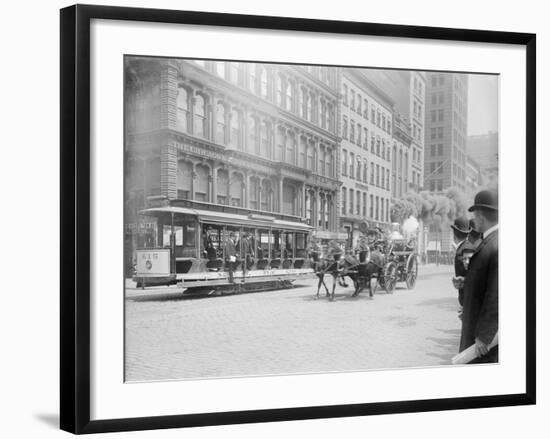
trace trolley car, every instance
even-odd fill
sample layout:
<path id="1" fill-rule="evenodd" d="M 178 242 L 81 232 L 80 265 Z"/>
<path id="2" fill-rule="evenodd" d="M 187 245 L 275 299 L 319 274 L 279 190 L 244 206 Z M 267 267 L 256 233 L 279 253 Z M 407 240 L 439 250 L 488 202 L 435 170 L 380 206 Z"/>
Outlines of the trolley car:
<path id="1" fill-rule="evenodd" d="M 188 207 L 166 205 L 146 209 L 140 212 L 144 216 L 156 219 L 156 246 L 136 250 L 136 271 L 134 277 L 138 287 L 176 284 L 184 288 L 186 293 L 236 292 L 246 290 L 260 290 L 287 287 L 296 279 L 312 276 L 313 272 L 307 254 L 307 245 L 313 227 L 301 221 L 293 221 L 276 214 L 256 213 L 241 209 L 228 209 L 224 211 L 204 210 Z M 226 254 L 226 243 L 230 235 L 234 236 L 237 255 L 235 261 Z"/>

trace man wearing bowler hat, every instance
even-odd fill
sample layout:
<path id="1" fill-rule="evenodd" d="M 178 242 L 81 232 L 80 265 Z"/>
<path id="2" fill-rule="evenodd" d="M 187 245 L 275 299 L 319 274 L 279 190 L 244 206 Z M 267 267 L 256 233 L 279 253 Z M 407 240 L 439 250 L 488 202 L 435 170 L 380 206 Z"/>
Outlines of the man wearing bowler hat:
<path id="1" fill-rule="evenodd" d="M 482 240 L 470 259 L 467 273 L 464 282 L 462 328 L 460 347 L 460 352 L 475 344 L 475 349 L 478 356 L 472 363 L 491 363 L 498 362 L 498 344 L 489 350 L 489 346 L 498 332 L 498 196 L 495 191 L 483 190 L 476 195 L 474 203 L 468 210 L 474 214 L 475 229 L 481 233 Z"/>
<path id="2" fill-rule="evenodd" d="M 458 290 L 459 312 L 459 316 L 461 318 L 463 302 L 463 289 L 464 279 L 467 272 L 469 259 L 476 248 L 468 241 L 468 236 L 471 231 L 471 227 L 469 221 L 466 217 L 460 217 L 455 219 L 454 223 L 450 227 L 453 229 L 454 243 L 456 249 L 454 261 L 455 275 L 452 280 L 454 287 Z"/>

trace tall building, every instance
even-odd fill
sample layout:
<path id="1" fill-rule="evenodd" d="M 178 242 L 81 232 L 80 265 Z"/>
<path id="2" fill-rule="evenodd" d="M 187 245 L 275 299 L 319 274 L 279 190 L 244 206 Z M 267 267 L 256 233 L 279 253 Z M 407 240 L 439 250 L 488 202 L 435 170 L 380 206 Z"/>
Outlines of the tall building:
<path id="1" fill-rule="evenodd" d="M 154 223 L 141 219 L 137 213 L 155 199 L 181 199 L 198 208 L 219 210 L 244 209 L 262 214 L 276 213 L 297 220 L 308 221 L 315 229 L 315 234 L 322 239 L 341 238 L 337 208 L 340 194 L 340 184 L 337 173 L 337 158 L 338 70 L 334 68 L 138 57 L 126 57 L 125 107 L 126 111 L 125 172 L 126 201 L 125 205 L 126 245 L 129 250 L 144 244 L 153 233 Z"/>
<path id="2" fill-rule="evenodd" d="M 431 191 L 442 191 L 447 188 L 453 186 L 465 192 L 466 188 L 466 156 L 468 89 L 468 76 L 464 74 L 433 72 L 429 72 L 427 76 L 425 124 L 424 188 Z"/>
<path id="3" fill-rule="evenodd" d="M 402 174 L 402 181 L 407 183 L 403 189 L 395 192 L 419 191 L 423 188 L 424 180 L 424 133 L 425 115 L 426 73 L 421 71 L 389 70 L 370 70 L 365 70 L 365 75 L 386 92 L 394 102 L 394 120 L 399 120 L 399 138 L 395 138 L 395 130 L 393 142 L 395 157 L 399 158 L 399 151 L 404 150 L 403 167 L 394 161 L 392 165 L 397 167 L 400 171 L 396 176 L 396 184 L 398 184 L 398 176 Z M 406 140 L 407 148 L 403 150 L 403 134 L 411 138 Z"/>
<path id="4" fill-rule="evenodd" d="M 474 135 L 468 136 L 467 142 L 467 150 L 469 155 L 479 164 L 481 171 L 484 186 L 494 188 L 498 187 L 498 144 L 499 146 L 498 132 L 491 131 L 486 134 L 480 135 Z"/>
<path id="5" fill-rule="evenodd" d="M 340 180 L 342 184 L 341 190 L 340 217 L 341 225 L 348 237 L 348 246 L 354 247 L 359 236 L 359 225 L 366 220 L 370 225 L 387 226 L 390 221 L 391 190 L 390 185 L 392 114 L 393 101 L 385 92 L 368 79 L 365 70 L 343 68 L 340 83 L 342 98 L 340 108 L 341 137 L 340 148 Z"/>

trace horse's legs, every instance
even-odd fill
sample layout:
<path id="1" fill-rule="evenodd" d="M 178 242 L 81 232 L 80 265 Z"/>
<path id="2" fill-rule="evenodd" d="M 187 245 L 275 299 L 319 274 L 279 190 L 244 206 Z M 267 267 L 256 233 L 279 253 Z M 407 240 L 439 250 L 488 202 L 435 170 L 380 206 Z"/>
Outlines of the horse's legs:
<path id="1" fill-rule="evenodd" d="M 337 274 L 333 274 L 333 278 L 332 293 L 330 297 L 331 302 L 333 300 L 334 300 L 336 284 L 337 284 L 338 276 Z"/>
<path id="2" fill-rule="evenodd" d="M 324 284 L 323 280 L 323 276 L 324 277 L 322 273 L 318 273 L 316 274 L 319 280 L 318 283 L 317 289 L 316 298 L 319 298 L 319 291 L 320 293 L 321 284 Z"/>
<path id="3" fill-rule="evenodd" d="M 327 298 L 329 295 L 329 290 L 327 286 L 324 281 L 324 275 L 323 278 L 323 285 L 325 288 Z"/>

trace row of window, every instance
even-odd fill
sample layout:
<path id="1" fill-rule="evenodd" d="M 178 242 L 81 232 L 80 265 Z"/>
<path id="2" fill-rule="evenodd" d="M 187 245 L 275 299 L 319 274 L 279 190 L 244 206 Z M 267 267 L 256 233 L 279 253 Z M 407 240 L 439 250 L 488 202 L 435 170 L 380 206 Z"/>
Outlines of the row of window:
<path id="1" fill-rule="evenodd" d="M 368 163 L 366 159 L 362 160 L 360 156 L 356 157 L 353 152 L 349 152 L 349 162 L 348 159 L 348 151 L 344 149 L 342 152 L 342 175 L 351 179 L 354 179 L 359 182 L 368 183 Z M 370 166 L 370 184 L 390 191 L 390 183 L 389 178 L 390 170 L 382 166 L 371 161 Z"/>
<path id="2" fill-rule="evenodd" d="M 217 143 L 275 160 L 284 162 L 311 170 L 325 176 L 335 177 L 335 149 L 323 144 L 316 148 L 314 144 L 304 136 L 279 128 L 275 132 L 272 123 L 251 113 L 245 118 L 242 111 L 223 101 L 218 101 L 214 107 L 215 129 L 214 139 Z M 189 89 L 179 86 L 177 102 L 177 128 L 181 131 L 190 133 L 198 137 L 210 138 L 208 119 L 206 108 L 208 97 L 196 92 L 194 97 Z M 272 142 L 275 134 L 275 146 Z"/>
<path id="3" fill-rule="evenodd" d="M 447 74 L 432 74 L 431 77 L 431 85 L 432 87 L 441 86 L 445 84 L 445 76 L 447 76 Z"/>
<path id="4" fill-rule="evenodd" d="M 445 95 L 443 91 L 439 91 L 441 92 L 433 92 L 431 95 L 431 104 L 433 105 L 440 104 L 438 105 L 444 104 L 445 99 Z"/>
<path id="5" fill-rule="evenodd" d="M 181 199 L 191 199 L 203 202 L 213 202 L 223 205 L 227 205 L 271 212 L 277 210 L 274 193 L 274 186 L 272 181 L 269 177 L 262 178 L 254 176 L 249 179 L 248 193 L 244 174 L 238 171 L 232 171 L 222 168 L 213 171 L 208 165 L 198 164 L 194 165 L 188 161 L 180 160 L 178 164 L 177 177 L 177 197 Z M 311 194 L 307 190 L 306 197 L 303 201 L 306 218 L 311 221 L 314 208 L 317 209 L 318 227 L 328 229 L 333 206 L 331 195 L 320 197 L 318 201 L 314 202 Z M 303 214 L 300 211 L 302 202 L 301 191 L 291 184 L 284 183 L 280 208 L 281 213 L 292 215 Z M 215 172 L 215 192 L 211 189 L 210 185 L 213 180 L 213 172 Z"/>
<path id="6" fill-rule="evenodd" d="M 444 154 L 443 144 L 434 144 L 430 145 L 430 157 L 441 156 Z"/>
<path id="7" fill-rule="evenodd" d="M 228 62 L 214 62 L 196 61 L 196 63 L 207 69 L 211 69 L 215 74 L 228 81 L 232 82 L 269 101 L 273 102 L 283 109 L 296 114 L 306 120 L 334 133 L 335 129 L 335 111 L 333 103 L 319 95 L 318 90 L 302 85 L 290 74 L 290 70 L 284 70 L 279 67 L 277 73 L 263 64 Z M 334 73 L 330 72 L 328 68 L 322 68 L 320 78 L 331 78 Z"/>
<path id="8" fill-rule="evenodd" d="M 350 110 L 355 112 L 366 120 L 369 120 L 369 103 L 367 98 L 363 98 L 361 94 L 350 88 L 349 91 L 350 95 L 348 100 L 348 85 L 343 83 L 343 103 L 345 106 L 349 106 Z M 391 117 L 381 112 L 379 108 L 375 108 L 375 104 L 370 104 L 370 121 L 384 131 L 391 135 L 392 130 L 391 123 Z"/>
<path id="9" fill-rule="evenodd" d="M 444 135 L 444 127 L 433 127 L 431 128 L 430 129 L 430 140 L 439 139 L 443 139 Z"/>
<path id="10" fill-rule="evenodd" d="M 342 214 L 343 216 L 352 215 L 361 216 L 364 218 L 369 218 L 373 220 L 389 222 L 390 220 L 389 214 L 390 204 L 390 200 L 383 197 L 375 196 L 371 193 L 369 203 L 367 203 L 367 192 L 342 187 L 342 196 L 341 200 Z"/>
<path id="11" fill-rule="evenodd" d="M 443 122 L 444 120 L 444 109 L 440 109 L 436 110 L 432 110 L 430 111 L 431 117 L 431 122 Z"/>

